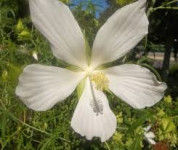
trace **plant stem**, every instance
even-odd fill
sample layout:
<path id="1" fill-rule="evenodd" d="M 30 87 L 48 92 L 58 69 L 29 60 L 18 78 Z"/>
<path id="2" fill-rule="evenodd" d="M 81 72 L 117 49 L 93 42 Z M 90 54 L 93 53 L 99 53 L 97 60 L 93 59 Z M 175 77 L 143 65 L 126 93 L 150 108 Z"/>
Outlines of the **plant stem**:
<path id="1" fill-rule="evenodd" d="M 105 142 L 106 146 L 108 150 L 111 150 L 107 142 Z"/>
<path id="2" fill-rule="evenodd" d="M 178 2 L 178 0 L 174 0 L 172 1 L 167 3 L 166 5 L 168 5 L 173 3 Z"/>
<path id="3" fill-rule="evenodd" d="M 171 6 L 168 7 L 160 6 L 153 9 L 155 11 L 161 9 L 167 9 L 178 10 L 178 7 L 169 7 Z"/>
<path id="4" fill-rule="evenodd" d="M 5 111 L 6 109 L 6 108 L 4 104 L 0 98 L 0 102 L 2 106 L 4 109 Z"/>

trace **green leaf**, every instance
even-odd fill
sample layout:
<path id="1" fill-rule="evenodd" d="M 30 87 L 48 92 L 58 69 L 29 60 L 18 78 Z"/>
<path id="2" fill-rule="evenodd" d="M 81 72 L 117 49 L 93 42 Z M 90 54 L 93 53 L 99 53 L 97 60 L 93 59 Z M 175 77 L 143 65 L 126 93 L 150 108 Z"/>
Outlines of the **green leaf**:
<path id="1" fill-rule="evenodd" d="M 7 70 L 5 70 L 2 72 L 2 76 L 0 77 L 2 77 L 2 81 L 5 82 L 9 81 L 8 80 L 8 74 Z"/>
<path id="2" fill-rule="evenodd" d="M 12 81 L 16 82 L 18 79 L 18 78 L 22 71 L 22 67 L 17 66 L 13 64 L 9 63 L 8 66 L 8 74 L 9 72 L 8 78 Z"/>
<path id="3" fill-rule="evenodd" d="M 142 150 L 141 144 L 142 140 L 141 137 L 137 136 L 130 147 L 129 148 L 128 150 Z"/>
<path id="4" fill-rule="evenodd" d="M 132 132 L 133 131 L 138 127 L 142 125 L 146 120 L 147 119 L 149 118 L 151 114 L 149 112 L 143 113 L 145 112 L 142 112 L 142 116 L 140 113 L 141 118 L 140 116 L 130 127 L 127 132 L 128 133 Z"/>
<path id="5" fill-rule="evenodd" d="M 4 137 L 5 137 L 5 133 L 6 129 L 5 130 L 7 123 L 7 114 L 5 110 L 2 110 L 1 114 L 0 112 L 1 116 L 0 126 L 1 136 Z"/>
<path id="6" fill-rule="evenodd" d="M 168 118 L 163 118 L 161 121 L 163 131 L 165 131 L 167 133 L 175 130 L 175 128 L 176 128 L 174 123 Z"/>
<path id="7" fill-rule="evenodd" d="M 18 32 L 22 32 L 24 29 L 24 27 L 21 19 L 19 19 L 17 24 L 15 28 L 15 31 Z"/>
<path id="8" fill-rule="evenodd" d="M 18 34 L 18 39 L 21 40 L 26 39 L 30 39 L 30 32 L 26 30 L 24 30 Z"/>

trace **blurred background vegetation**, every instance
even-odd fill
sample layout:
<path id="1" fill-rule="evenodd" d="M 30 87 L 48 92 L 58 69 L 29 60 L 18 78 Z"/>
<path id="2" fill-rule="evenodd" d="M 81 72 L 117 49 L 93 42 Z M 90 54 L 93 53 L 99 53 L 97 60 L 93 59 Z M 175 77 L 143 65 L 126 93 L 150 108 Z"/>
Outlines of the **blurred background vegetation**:
<path id="1" fill-rule="evenodd" d="M 118 124 L 117 130 L 113 137 L 105 143 L 101 143 L 98 138 L 88 141 L 73 131 L 70 126 L 70 121 L 77 102 L 77 96 L 75 92 L 64 102 L 57 105 L 51 110 L 44 112 L 35 112 L 28 109 L 15 95 L 15 88 L 18 82 L 18 78 L 24 67 L 29 64 L 38 63 L 47 65 L 62 66 L 66 65 L 55 59 L 50 50 L 49 44 L 45 38 L 36 30 L 32 24 L 29 14 L 28 0 L 0 0 L 0 150 L 59 150 L 63 149 L 68 150 L 139 150 L 178 150 L 178 144 L 177 130 L 178 122 L 178 55 L 178 0 L 148 0 L 147 7 L 147 13 L 150 23 L 148 36 L 144 38 L 134 50 L 121 60 L 116 61 L 115 63 L 123 63 L 132 62 L 146 67 L 153 71 L 159 80 L 165 81 L 168 85 L 168 89 L 163 100 L 151 108 L 147 108 L 143 110 L 135 110 L 117 98 L 107 93 L 110 103 L 112 109 L 116 115 Z M 118 9 L 130 3 L 134 2 L 134 0 L 77 0 L 61 0 L 69 6 L 83 31 L 91 46 L 98 30 L 113 13 Z M 149 125 L 153 126 L 150 130 L 156 134 L 155 138 L 157 145 L 151 145 L 144 139 L 144 128 Z"/>

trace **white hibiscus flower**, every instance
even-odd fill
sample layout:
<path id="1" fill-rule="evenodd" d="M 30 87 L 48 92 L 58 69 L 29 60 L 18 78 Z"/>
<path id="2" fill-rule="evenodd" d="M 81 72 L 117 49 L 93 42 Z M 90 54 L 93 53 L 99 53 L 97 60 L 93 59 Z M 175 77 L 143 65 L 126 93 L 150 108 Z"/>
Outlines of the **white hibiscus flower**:
<path id="1" fill-rule="evenodd" d="M 77 23 L 68 7 L 64 4 L 56 0 L 29 0 L 31 14 L 32 20 L 38 30 L 49 40 L 53 54 L 59 59 L 82 68 L 84 72 L 76 72 L 62 68 L 45 66 L 37 64 L 30 65 L 25 68 L 19 79 L 19 83 L 16 89 L 16 93 L 25 104 L 30 108 L 37 111 L 44 111 L 49 109 L 59 102 L 67 98 L 76 88 L 82 79 L 86 78 L 83 92 L 72 117 L 71 126 L 76 132 L 90 140 L 94 137 L 100 137 L 102 142 L 108 140 L 114 133 L 116 129 L 116 118 L 113 112 L 111 110 L 107 98 L 103 92 L 103 90 L 108 89 L 124 101 L 134 108 L 140 109 L 148 106 L 152 106 L 159 101 L 160 101 L 164 94 L 166 88 L 166 84 L 157 81 L 154 74 L 147 69 L 137 65 L 131 64 L 126 64 L 112 67 L 101 70 L 95 69 L 99 66 L 105 63 L 114 61 L 123 56 L 136 46 L 141 39 L 148 33 L 148 21 L 145 12 L 145 6 L 146 0 L 140 0 L 124 7 L 115 12 L 101 28 L 98 32 L 95 39 L 92 50 L 91 62 L 88 66 L 85 50 L 85 41 L 82 33 Z"/>
<path id="2" fill-rule="evenodd" d="M 151 126 L 150 124 L 149 127 L 148 125 L 145 129 L 144 127 L 144 137 L 150 144 L 155 145 L 156 143 L 154 139 L 155 138 L 155 134 L 151 131 L 150 132 Z"/>

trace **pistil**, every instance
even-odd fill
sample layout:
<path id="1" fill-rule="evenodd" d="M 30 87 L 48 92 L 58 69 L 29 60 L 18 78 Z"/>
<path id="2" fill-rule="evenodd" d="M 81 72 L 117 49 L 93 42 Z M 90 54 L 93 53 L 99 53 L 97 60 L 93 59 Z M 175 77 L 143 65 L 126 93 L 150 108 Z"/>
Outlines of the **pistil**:
<path id="1" fill-rule="evenodd" d="M 93 109 L 93 110 L 96 114 L 97 116 L 100 112 L 101 115 L 103 112 L 103 106 L 99 99 L 96 98 L 94 91 L 93 85 L 91 79 L 89 79 L 90 83 L 90 86 L 93 99 L 92 100 L 91 105 Z"/>

